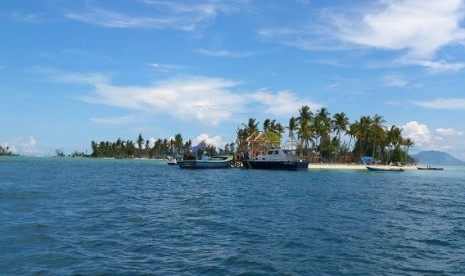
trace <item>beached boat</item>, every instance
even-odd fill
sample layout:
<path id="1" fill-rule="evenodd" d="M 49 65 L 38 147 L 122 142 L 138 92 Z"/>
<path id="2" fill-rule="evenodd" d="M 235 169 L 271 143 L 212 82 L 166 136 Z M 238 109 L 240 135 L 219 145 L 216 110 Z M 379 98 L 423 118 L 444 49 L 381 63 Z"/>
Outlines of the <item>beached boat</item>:
<path id="1" fill-rule="evenodd" d="M 435 167 L 427 166 L 425 167 L 417 167 L 418 170 L 443 170 L 443 168 L 439 167 Z"/>
<path id="2" fill-rule="evenodd" d="M 178 164 L 180 168 L 185 169 L 216 169 L 229 168 L 231 167 L 231 163 L 233 159 L 233 156 L 216 156 L 214 157 L 206 157 L 199 159 L 192 158 L 188 158 L 181 160 L 177 161 L 177 166 Z"/>
<path id="3" fill-rule="evenodd" d="M 404 168 L 392 166 L 366 166 L 366 168 L 370 171 L 386 171 L 399 172 L 403 172 L 404 170 Z"/>
<path id="4" fill-rule="evenodd" d="M 249 160 L 246 155 L 242 163 L 244 168 L 256 169 L 275 170 L 308 170 L 308 166 L 309 164 L 308 160 L 302 159 L 298 159 L 295 154 L 293 150 L 277 149 L 272 149 L 265 154 L 261 154 Z"/>

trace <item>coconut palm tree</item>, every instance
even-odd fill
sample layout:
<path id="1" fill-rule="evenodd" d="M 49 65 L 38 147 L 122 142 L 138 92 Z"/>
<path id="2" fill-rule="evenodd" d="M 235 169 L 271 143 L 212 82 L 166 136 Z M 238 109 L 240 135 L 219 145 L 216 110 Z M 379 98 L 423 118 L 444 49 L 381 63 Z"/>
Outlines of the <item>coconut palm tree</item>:
<path id="1" fill-rule="evenodd" d="M 259 123 L 253 118 L 249 118 L 248 122 L 247 124 L 243 124 L 245 128 L 249 137 L 253 135 L 258 133 L 258 125 Z"/>
<path id="2" fill-rule="evenodd" d="M 327 109 L 323 107 L 319 110 L 314 118 L 313 123 L 314 136 L 316 140 L 317 144 L 317 148 L 320 156 L 321 159 L 322 157 L 322 150 L 325 146 L 330 144 L 331 143 L 329 135 L 331 130 L 331 123 L 330 114 Z"/>
<path id="3" fill-rule="evenodd" d="M 310 142 L 313 142 L 312 137 L 313 137 L 313 133 L 311 125 L 313 119 L 313 115 L 308 106 L 302 106 L 299 110 L 299 116 L 297 119 L 298 122 L 297 131 L 298 138 L 301 142 L 301 148 L 303 148 L 306 155 L 308 155 L 308 150 Z"/>
<path id="4" fill-rule="evenodd" d="M 385 126 L 382 124 L 386 122 L 382 116 L 378 114 L 375 114 L 371 122 L 371 139 L 373 140 L 373 144 L 372 155 L 374 158 L 375 156 L 376 143 L 381 141 L 383 137 Z"/>
<path id="5" fill-rule="evenodd" d="M 182 148 L 183 148 L 183 139 L 181 133 L 179 133 L 175 135 L 173 144 L 174 148 L 174 152 L 179 154 L 180 153 Z"/>
<path id="6" fill-rule="evenodd" d="M 415 145 L 414 141 L 410 138 L 406 138 L 404 141 L 404 143 L 403 143 L 406 148 L 406 153 L 408 154 L 409 149 Z"/>
<path id="7" fill-rule="evenodd" d="M 271 121 L 270 119 L 266 119 L 263 124 L 263 131 L 265 132 L 269 130 L 270 129 Z"/>
<path id="8" fill-rule="evenodd" d="M 356 141 L 354 149 L 357 153 L 358 157 L 361 157 L 364 153 L 365 155 L 366 150 L 365 146 L 368 139 L 368 135 L 370 130 L 372 120 L 370 116 L 363 116 L 357 121 L 355 121 L 353 128 Z"/>
<path id="9" fill-rule="evenodd" d="M 338 154 L 341 150 L 341 135 L 344 131 L 347 135 L 349 123 L 349 119 L 348 118 L 344 112 L 340 112 L 342 113 L 335 113 L 333 116 L 332 125 L 333 129 L 338 137 L 337 139 L 338 149 Z"/>

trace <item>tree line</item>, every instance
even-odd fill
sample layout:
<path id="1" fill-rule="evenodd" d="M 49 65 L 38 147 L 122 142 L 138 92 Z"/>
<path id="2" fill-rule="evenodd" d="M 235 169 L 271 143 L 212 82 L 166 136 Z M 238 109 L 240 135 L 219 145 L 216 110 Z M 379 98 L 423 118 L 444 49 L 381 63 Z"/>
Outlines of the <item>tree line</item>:
<path id="1" fill-rule="evenodd" d="M 369 156 L 374 158 L 379 162 L 389 163 L 393 162 L 410 163 L 414 160 L 408 155 L 408 151 L 414 144 L 413 140 L 402 136 L 402 128 L 395 125 L 387 126 L 386 121 L 382 115 L 376 114 L 372 116 L 362 116 L 352 123 L 344 112 L 332 114 L 324 107 L 314 112 L 307 106 L 302 106 L 298 111 L 298 115 L 290 118 L 286 126 L 274 120 L 266 119 L 259 128 L 260 123 L 255 118 L 249 118 L 248 122 L 237 128 L 236 133 L 237 141 L 225 144 L 224 148 L 218 148 L 203 141 L 199 143 L 204 147 L 197 154 L 205 153 L 211 156 L 216 155 L 238 154 L 242 152 L 253 150 L 253 142 L 266 143 L 266 147 L 280 147 L 285 138 L 288 147 L 290 145 L 296 148 L 298 154 L 308 159 L 312 162 L 339 162 L 344 163 L 353 162 L 357 163 L 362 156 Z M 176 134 L 173 138 L 157 139 L 152 147 L 149 140 L 145 140 L 141 133 L 135 141 L 118 139 L 114 142 L 107 141 L 91 142 L 92 152 L 91 157 L 132 158 L 136 157 L 145 158 L 165 158 L 169 156 L 181 157 L 186 150 L 193 146 L 191 140 L 184 140 L 180 133 Z"/>
<path id="2" fill-rule="evenodd" d="M 2 147 L 4 146 L 0 146 L 0 156 L 13 156 L 16 154 L 13 154 L 8 146 Z"/>
<path id="3" fill-rule="evenodd" d="M 190 139 L 185 141 L 180 133 L 176 134 L 173 138 L 157 139 L 151 147 L 150 140 L 145 140 L 140 132 L 136 141 L 118 139 L 114 142 L 106 141 L 97 142 L 93 141 L 91 143 L 92 152 L 91 157 L 95 157 L 100 158 L 104 157 L 109 158 L 165 158 L 168 156 L 172 156 L 181 157 L 189 148 L 193 146 Z M 199 145 L 203 146 L 198 152 L 199 155 L 205 153 L 211 156 L 217 155 L 230 154 L 234 152 L 234 143 L 227 143 L 224 148 L 218 148 L 202 140 Z"/>
<path id="4" fill-rule="evenodd" d="M 371 156 L 379 162 L 389 163 L 396 162 L 409 163 L 413 161 L 408 154 L 408 149 L 415 145 L 413 139 L 402 137 L 402 128 L 395 125 L 387 126 L 384 117 L 378 114 L 371 116 L 363 116 L 351 123 L 345 112 L 337 113 L 331 116 L 327 108 L 321 108 L 313 113 L 308 106 L 302 106 L 298 111 L 298 115 L 289 119 L 287 126 L 282 125 L 274 120 L 266 119 L 261 129 L 256 119 L 251 118 L 236 131 L 238 148 L 239 151 L 250 151 L 254 141 L 261 138 L 268 143 L 271 148 L 281 146 L 283 134 L 288 133 L 287 142 L 295 145 L 298 154 L 307 158 L 314 162 L 358 162 L 362 156 Z"/>

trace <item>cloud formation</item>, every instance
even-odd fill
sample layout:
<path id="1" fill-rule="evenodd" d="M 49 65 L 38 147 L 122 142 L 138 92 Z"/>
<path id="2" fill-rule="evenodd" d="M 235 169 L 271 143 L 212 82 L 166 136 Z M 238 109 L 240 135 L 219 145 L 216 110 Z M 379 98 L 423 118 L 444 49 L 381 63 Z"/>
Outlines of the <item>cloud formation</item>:
<path id="1" fill-rule="evenodd" d="M 25 155 L 36 155 L 41 154 L 41 151 L 37 149 L 37 142 L 35 138 L 31 136 L 27 137 L 29 138 L 19 137 L 15 138 L 10 140 L 10 141 L 3 143 L 2 144 L 3 147 L 9 147 L 10 151 L 16 154 Z"/>
<path id="2" fill-rule="evenodd" d="M 119 86 L 113 85 L 107 76 L 96 74 L 66 74 L 48 69 L 35 70 L 45 75 L 52 81 L 93 86 L 93 92 L 85 96 L 80 96 L 79 100 L 93 104 L 98 104 L 155 114 L 165 114 L 184 121 L 196 121 L 206 125 L 216 126 L 222 122 L 234 120 L 234 115 L 248 113 L 247 108 L 254 108 L 254 113 L 258 113 L 264 116 L 291 116 L 297 113 L 299 108 L 304 105 L 308 105 L 312 109 L 319 109 L 321 105 L 299 97 L 291 91 L 281 91 L 275 92 L 265 89 L 249 92 L 238 91 L 239 83 L 228 79 L 193 76 L 178 77 L 154 83 L 148 86 Z M 91 122 L 109 124 L 124 123 L 133 119 L 129 117 L 120 118 L 92 118 Z"/>
<path id="3" fill-rule="evenodd" d="M 465 110 L 465 98 L 439 98 L 429 101 L 413 101 L 412 104 L 426 108 L 432 109 L 443 110 Z"/>
<path id="4" fill-rule="evenodd" d="M 70 11 L 65 14 L 67 18 L 83 22 L 89 24 L 112 28 L 134 28 L 157 29 L 170 29 L 186 31 L 193 31 L 203 23 L 214 18 L 219 12 L 228 13 L 234 10 L 233 6 L 227 3 L 207 1 L 181 2 L 144 0 L 139 2 L 143 5 L 144 14 L 130 14 L 97 7 L 87 7 L 81 11 Z"/>
<path id="5" fill-rule="evenodd" d="M 447 45 L 457 43 L 464 40 L 465 36 L 464 29 L 459 26 L 464 17 L 462 0 L 456 0 L 428 1 L 421 0 L 399 1 L 390 0 L 377 2 L 381 4 L 371 9 L 365 9 L 358 19 L 339 18 L 337 27 L 339 31 L 337 34 L 341 39 L 348 42 L 370 47 L 379 48 L 389 50 L 406 50 L 408 56 L 419 59 L 430 59 L 438 50 Z"/>
<path id="6" fill-rule="evenodd" d="M 432 150 L 447 151 L 455 156 L 462 158 L 464 158 L 463 152 L 458 151 L 457 149 L 463 149 L 465 145 L 463 137 L 464 133 L 462 130 L 455 129 L 449 128 L 438 128 L 431 132 L 427 125 L 420 123 L 416 121 L 411 121 L 402 126 L 401 127 L 403 131 L 403 136 L 413 139 L 415 143 L 414 148 L 417 151 L 428 150 Z M 451 152 L 452 149 L 455 149 L 455 152 Z"/>
<path id="7" fill-rule="evenodd" d="M 465 68 L 465 64 L 453 61 L 460 57 L 448 56 L 441 59 L 440 51 L 449 46 L 463 47 L 465 43 L 465 30 L 461 25 L 465 17 L 465 6 L 462 0 L 425 1 L 421 0 L 379 0 L 377 1 L 361 1 L 350 6 L 320 8 L 319 14 L 309 18 L 309 22 L 303 22 L 299 25 L 275 27 L 263 27 L 258 31 L 259 35 L 270 40 L 277 41 L 285 45 L 309 51 L 341 51 L 367 49 L 372 49 L 389 51 L 400 56 L 392 58 L 393 63 L 399 65 L 411 65 L 420 66 L 431 72 L 436 73 L 447 71 L 457 71 Z"/>

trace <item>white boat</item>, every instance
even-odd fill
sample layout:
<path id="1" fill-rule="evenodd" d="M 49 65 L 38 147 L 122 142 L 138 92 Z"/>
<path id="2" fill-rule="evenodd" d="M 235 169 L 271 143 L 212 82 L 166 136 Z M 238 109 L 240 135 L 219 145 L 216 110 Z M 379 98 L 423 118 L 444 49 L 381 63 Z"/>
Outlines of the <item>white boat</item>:
<path id="1" fill-rule="evenodd" d="M 295 151 L 291 150 L 279 149 L 271 149 L 267 153 L 259 155 L 250 159 L 246 155 L 242 163 L 244 168 L 256 169 L 277 170 L 307 170 L 309 164 L 308 160 L 300 159 L 295 156 Z"/>
<path id="2" fill-rule="evenodd" d="M 168 161 L 167 162 L 168 165 L 177 165 L 177 161 L 175 157 L 167 156 Z"/>

